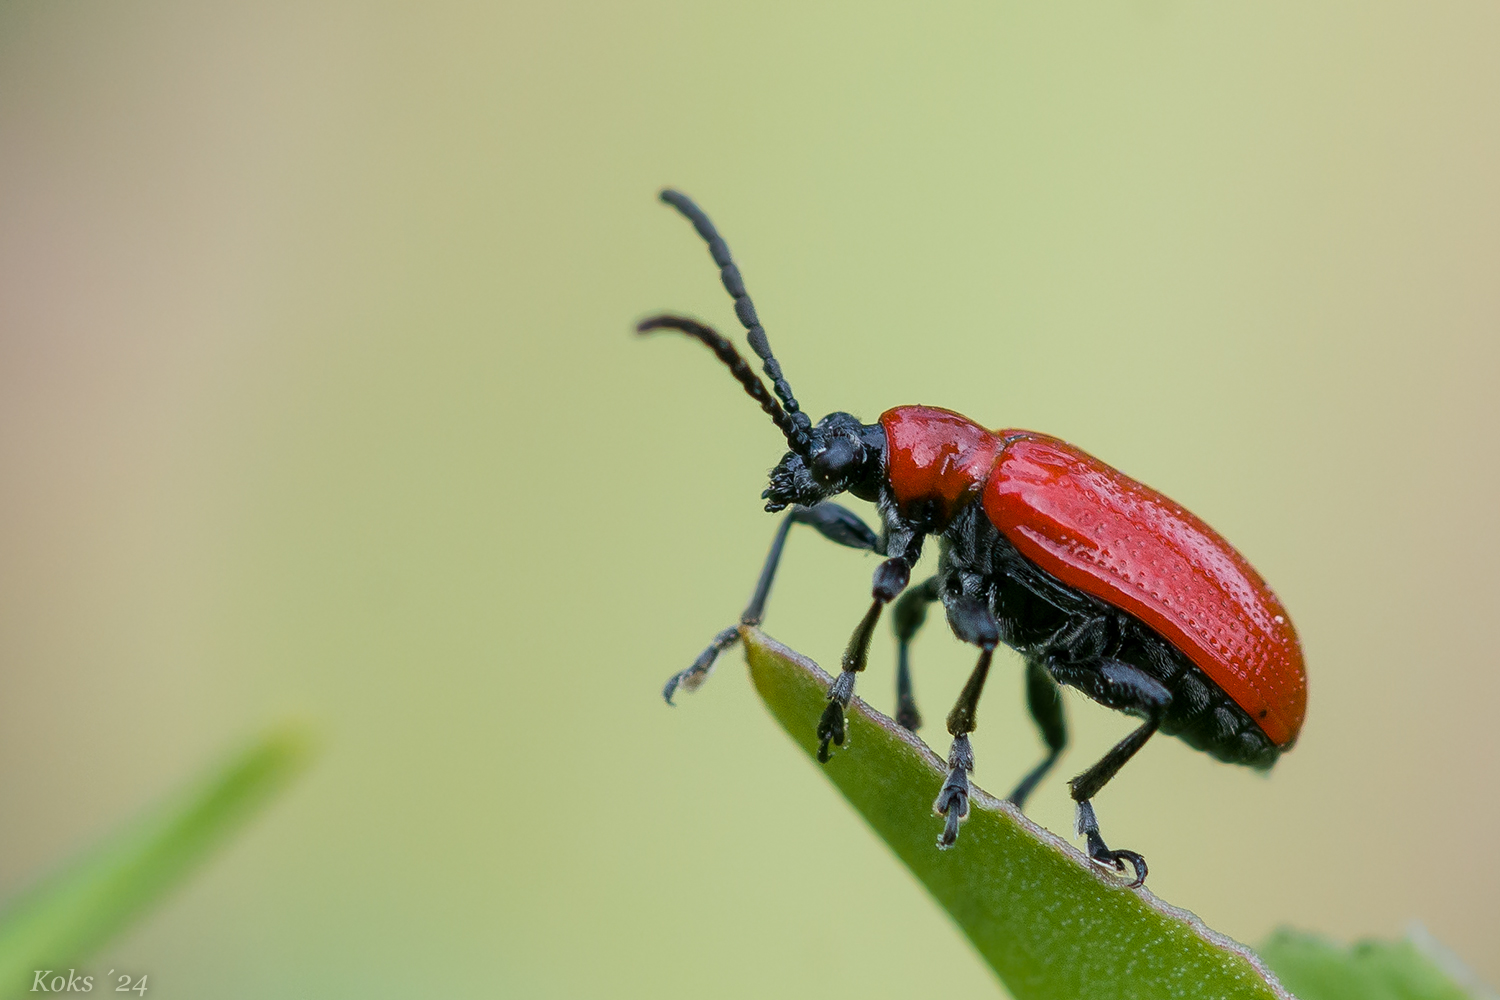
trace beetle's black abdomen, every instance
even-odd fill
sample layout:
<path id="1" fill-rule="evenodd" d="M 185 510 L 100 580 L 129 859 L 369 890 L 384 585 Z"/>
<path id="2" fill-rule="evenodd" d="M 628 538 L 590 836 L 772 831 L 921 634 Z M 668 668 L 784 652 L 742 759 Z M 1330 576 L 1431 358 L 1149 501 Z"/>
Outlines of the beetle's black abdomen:
<path id="1" fill-rule="evenodd" d="M 1059 683 L 1076 688 L 1097 702 L 1129 712 L 1131 705 L 1114 703 L 1099 667 L 1108 660 L 1134 665 L 1167 687 L 1173 697 L 1160 729 L 1225 762 L 1269 769 L 1281 752 L 1236 702 L 1188 658 L 1138 618 L 1062 582 L 1023 556 L 987 519 L 976 503 L 960 513 L 943 533 L 939 578 L 944 604 L 959 596 L 984 597 L 1000 624 L 1002 642 L 1044 665 Z"/>

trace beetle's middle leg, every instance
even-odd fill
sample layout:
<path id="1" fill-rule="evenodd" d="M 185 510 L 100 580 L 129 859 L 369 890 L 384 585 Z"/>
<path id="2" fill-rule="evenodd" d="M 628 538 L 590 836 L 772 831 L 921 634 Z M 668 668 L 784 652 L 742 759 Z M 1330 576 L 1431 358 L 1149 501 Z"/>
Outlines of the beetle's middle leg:
<path id="1" fill-rule="evenodd" d="M 782 520 L 777 530 L 753 594 L 737 625 L 722 630 L 690 666 L 671 677 L 663 688 L 663 696 L 669 705 L 678 686 L 690 691 L 696 690 L 706 679 L 719 655 L 738 641 L 740 625 L 758 625 L 763 620 L 765 607 L 789 531 L 793 524 L 809 524 L 825 537 L 841 545 L 857 549 L 872 550 L 877 549 L 878 539 L 874 532 L 854 513 L 836 504 L 825 502 L 812 507 L 795 506 Z"/>
<path id="2" fill-rule="evenodd" d="M 978 596 L 962 595 L 945 600 L 950 625 L 959 640 L 981 647 L 980 658 L 947 719 L 947 728 L 952 737 L 948 762 L 949 772 L 934 803 L 934 811 L 946 818 L 944 829 L 937 842 L 940 848 L 949 848 L 956 842 L 960 823 L 967 818 L 969 811 L 969 775 L 975 764 L 968 734 L 975 729 L 977 704 L 983 689 L 1000 634 L 999 624 L 985 599 Z"/>
<path id="3" fill-rule="evenodd" d="M 910 732 L 920 727 L 922 721 L 914 700 L 909 660 L 909 646 L 916 633 L 925 622 L 929 604 L 940 598 L 939 577 L 934 576 L 905 592 L 896 602 L 893 608 L 893 629 L 898 643 L 896 685 L 897 695 L 895 721 Z"/>
<path id="4" fill-rule="evenodd" d="M 1028 707 L 1047 747 L 1047 754 L 1020 782 L 1008 797 L 1008 801 L 1021 810 L 1030 794 L 1059 758 L 1067 743 L 1067 728 L 1060 688 L 1043 663 L 1035 658 L 1028 656 L 1026 682 Z"/>

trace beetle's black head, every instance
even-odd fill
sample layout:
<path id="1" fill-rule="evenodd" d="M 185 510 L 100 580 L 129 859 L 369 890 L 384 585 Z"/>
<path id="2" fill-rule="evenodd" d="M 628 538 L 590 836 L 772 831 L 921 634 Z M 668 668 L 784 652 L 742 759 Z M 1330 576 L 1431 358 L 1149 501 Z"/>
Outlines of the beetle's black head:
<path id="1" fill-rule="evenodd" d="M 639 333 L 670 328 L 685 333 L 709 347 L 785 436 L 790 449 L 770 475 L 770 485 L 762 495 L 767 501 L 766 510 L 774 512 L 794 504 L 811 506 L 846 490 L 867 501 L 876 499 L 884 470 L 885 436 L 880 424 L 864 425 L 848 413 L 834 412 L 814 426 L 801 409 L 774 355 L 726 243 L 702 210 L 682 193 L 669 189 L 661 192 L 660 198 L 687 218 L 706 242 L 726 289 L 734 300 L 736 316 L 745 328 L 750 347 L 761 360 L 770 386 L 769 390 L 729 340 L 699 321 L 679 315 L 665 314 L 648 318 L 636 325 Z"/>
<path id="2" fill-rule="evenodd" d="M 810 432 L 808 446 L 804 453 L 789 450 L 770 474 L 770 484 L 761 496 L 767 500 L 765 509 L 773 513 L 793 504 L 812 506 L 847 490 L 866 501 L 875 499 L 883 471 L 885 437 L 880 424 L 865 425 L 849 413 L 835 412 L 825 417 Z"/>

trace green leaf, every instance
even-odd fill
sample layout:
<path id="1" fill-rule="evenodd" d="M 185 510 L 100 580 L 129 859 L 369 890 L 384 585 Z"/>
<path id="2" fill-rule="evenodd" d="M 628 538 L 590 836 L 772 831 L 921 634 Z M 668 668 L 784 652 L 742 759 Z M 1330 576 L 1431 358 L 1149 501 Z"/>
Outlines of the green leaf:
<path id="1" fill-rule="evenodd" d="M 240 828 L 304 767 L 310 755 L 310 740 L 302 727 L 286 726 L 269 732 L 202 782 L 152 810 L 93 850 L 7 905 L 0 919 L 0 993 L 6 996 L 29 993 L 35 970 L 61 968 L 65 971 L 160 898 L 212 850 Z"/>
<path id="2" fill-rule="evenodd" d="M 1364 940 L 1345 948 L 1320 937 L 1288 929 L 1279 930 L 1261 947 L 1261 955 L 1301 1000 L 1477 1000 L 1496 996 L 1480 984 L 1476 977 L 1429 939 L 1425 942 L 1412 938 L 1395 942 Z"/>
<path id="3" fill-rule="evenodd" d="M 954 919 L 1017 1000 L 1073 1000 L 1290 998 L 1252 951 L 1207 928 L 1196 916 L 1159 901 L 1147 889 L 1127 890 L 1123 881 L 1096 868 L 1080 851 L 1026 819 L 1015 809 L 977 789 L 957 847 L 942 852 L 934 845 L 939 828 L 931 806 L 947 770 L 942 760 L 917 738 L 856 698 L 847 714 L 847 741 L 827 765 L 817 765 Z M 742 629 L 753 683 L 771 712 L 801 749 L 816 760 L 815 731 L 830 680 L 815 664 L 750 628 Z"/>

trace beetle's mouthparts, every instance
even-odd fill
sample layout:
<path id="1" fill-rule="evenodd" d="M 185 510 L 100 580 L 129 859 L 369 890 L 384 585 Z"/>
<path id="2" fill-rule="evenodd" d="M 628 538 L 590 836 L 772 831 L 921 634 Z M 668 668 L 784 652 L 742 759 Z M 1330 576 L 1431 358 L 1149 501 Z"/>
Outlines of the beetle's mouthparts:
<path id="1" fill-rule="evenodd" d="M 767 500 L 765 507 L 766 512 L 777 512 L 791 505 L 799 503 L 809 506 L 817 502 L 818 487 L 810 475 L 802 458 L 794 452 L 788 452 L 777 466 L 771 470 L 769 487 L 760 495 Z"/>

